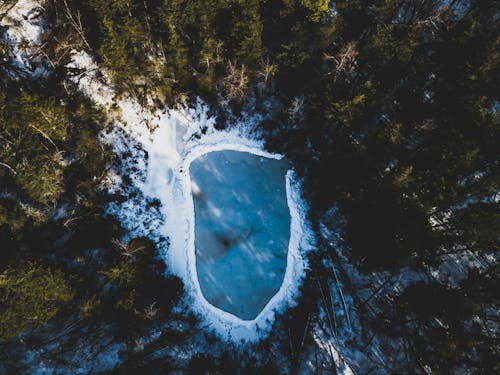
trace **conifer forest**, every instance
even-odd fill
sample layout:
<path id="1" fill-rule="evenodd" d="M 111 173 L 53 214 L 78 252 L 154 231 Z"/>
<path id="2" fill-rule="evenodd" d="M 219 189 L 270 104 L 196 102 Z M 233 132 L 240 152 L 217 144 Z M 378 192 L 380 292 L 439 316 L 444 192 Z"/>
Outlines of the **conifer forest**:
<path id="1" fill-rule="evenodd" d="M 0 374 L 318 374 L 500 374 L 500 1 L 489 0 L 0 0 Z"/>

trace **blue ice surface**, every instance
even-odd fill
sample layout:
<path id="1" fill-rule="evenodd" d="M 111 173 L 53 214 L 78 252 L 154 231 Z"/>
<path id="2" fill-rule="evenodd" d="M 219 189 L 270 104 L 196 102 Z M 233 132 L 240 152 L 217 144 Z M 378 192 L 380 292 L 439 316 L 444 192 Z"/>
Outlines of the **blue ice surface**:
<path id="1" fill-rule="evenodd" d="M 190 172 L 191 180 L 200 190 L 193 188 L 193 194 L 195 213 L 195 241 L 197 273 L 202 293 L 209 303 L 244 320 L 252 320 L 260 313 L 282 284 L 287 263 L 287 255 L 290 236 L 290 214 L 286 196 L 286 173 L 290 166 L 289 162 L 259 156 L 246 152 L 224 150 L 212 152 L 202 155 L 191 163 Z"/>

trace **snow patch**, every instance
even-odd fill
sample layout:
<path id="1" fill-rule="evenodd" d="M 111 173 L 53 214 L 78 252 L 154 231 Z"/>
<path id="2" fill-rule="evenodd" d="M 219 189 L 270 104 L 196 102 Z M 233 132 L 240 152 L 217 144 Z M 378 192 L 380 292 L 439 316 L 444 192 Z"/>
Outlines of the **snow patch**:
<path id="1" fill-rule="evenodd" d="M 44 9 L 45 0 L 19 0 L 16 4 L 7 10 L 0 20 L 0 27 L 6 28 L 3 37 L 9 48 L 14 65 L 21 71 L 35 77 L 47 76 L 48 72 L 42 63 L 42 55 L 39 51 L 42 40 L 42 35 L 44 31 L 42 12 Z"/>

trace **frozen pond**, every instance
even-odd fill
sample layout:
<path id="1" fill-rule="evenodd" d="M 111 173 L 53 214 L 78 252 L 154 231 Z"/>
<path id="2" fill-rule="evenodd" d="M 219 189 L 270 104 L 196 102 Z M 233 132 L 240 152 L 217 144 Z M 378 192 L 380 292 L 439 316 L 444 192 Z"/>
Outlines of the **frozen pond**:
<path id="1" fill-rule="evenodd" d="M 210 152 L 199 157 L 192 162 L 190 167 L 195 213 L 195 234 L 196 268 L 202 293 L 209 303 L 244 320 L 253 320 L 281 287 L 287 265 L 287 255 L 290 236 L 290 211 L 287 204 L 286 183 L 286 173 L 289 168 L 289 162 L 259 156 L 246 152 L 224 150 Z"/>
<path id="2" fill-rule="evenodd" d="M 129 199 L 108 205 L 107 212 L 115 216 L 133 237 L 148 237 L 155 241 L 171 273 L 183 279 L 186 297 L 180 306 L 198 314 L 209 331 L 219 335 L 222 340 L 255 342 L 269 334 L 277 313 L 282 313 L 297 300 L 308 263 L 306 254 L 315 249 L 315 239 L 307 218 L 307 205 L 301 197 L 301 181 L 291 168 L 285 173 L 288 167 L 279 155 L 267 152 L 259 135 L 260 116 L 244 115 L 222 131 L 216 128 L 216 118 L 210 115 L 209 107 L 200 101 L 194 106 L 168 110 L 144 107 L 133 97 L 116 95 L 107 76 L 85 51 L 72 51 L 69 67 L 83 72 L 70 78 L 82 92 L 104 109 L 117 114 L 116 127 L 100 135 L 119 155 L 125 155 L 121 167 L 111 171 L 102 183 L 113 193 L 127 193 Z M 137 188 L 141 194 L 128 194 Z"/>

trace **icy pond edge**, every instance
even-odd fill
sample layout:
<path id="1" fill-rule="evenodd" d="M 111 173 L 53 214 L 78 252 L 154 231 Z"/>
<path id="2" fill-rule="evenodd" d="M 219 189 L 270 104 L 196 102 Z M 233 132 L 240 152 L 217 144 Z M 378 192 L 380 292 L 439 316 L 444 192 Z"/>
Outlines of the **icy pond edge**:
<path id="1" fill-rule="evenodd" d="M 219 139 L 212 143 L 207 139 L 203 139 L 199 144 L 188 151 L 180 164 L 176 178 L 177 191 L 183 195 L 181 200 L 186 205 L 184 210 L 180 210 L 188 213 L 185 223 L 187 227 L 186 240 L 185 244 L 179 244 L 174 237 L 170 247 L 166 253 L 167 263 L 173 267 L 173 272 L 184 280 L 186 289 L 191 298 L 191 307 L 199 313 L 202 317 L 219 336 L 236 341 L 255 341 L 264 336 L 270 331 L 276 312 L 283 312 L 288 306 L 293 306 L 308 265 L 306 254 L 311 249 L 314 239 L 306 218 L 306 206 L 301 197 L 300 183 L 292 169 L 286 173 L 286 188 L 287 202 L 291 218 L 286 270 L 280 288 L 268 302 L 255 319 L 251 320 L 244 320 L 209 303 L 206 299 L 201 290 L 196 268 L 194 203 L 191 191 L 191 180 L 189 172 L 190 164 L 197 158 L 210 152 L 228 150 L 245 152 L 272 159 L 281 159 L 284 155 L 274 154 L 263 150 L 260 145 L 250 140 L 231 135 L 222 131 L 218 135 L 225 133 L 225 139 Z M 171 214 L 167 215 L 166 226 L 170 227 L 174 225 Z"/>

